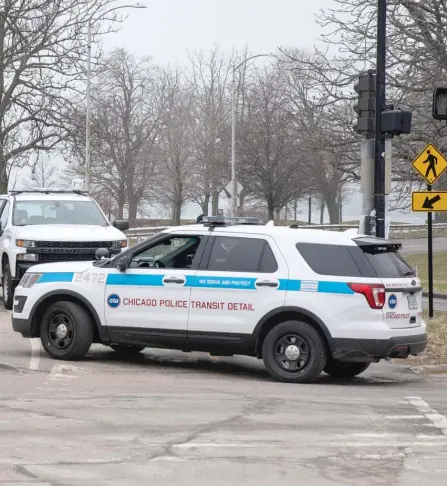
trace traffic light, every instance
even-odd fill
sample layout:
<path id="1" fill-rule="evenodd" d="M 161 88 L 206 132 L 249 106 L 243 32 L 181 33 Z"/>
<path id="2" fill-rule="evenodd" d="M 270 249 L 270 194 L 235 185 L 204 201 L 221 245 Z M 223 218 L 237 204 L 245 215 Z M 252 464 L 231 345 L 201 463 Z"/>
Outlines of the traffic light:
<path id="1" fill-rule="evenodd" d="M 354 89 L 358 94 L 358 99 L 354 102 L 353 109 L 358 115 L 357 119 L 353 124 L 353 128 L 355 132 L 366 136 L 366 138 L 371 138 L 374 136 L 375 120 L 375 76 L 374 71 L 369 71 L 365 74 L 361 74 L 354 85 Z"/>
<path id="2" fill-rule="evenodd" d="M 381 114 L 381 132 L 384 134 L 394 136 L 394 135 L 407 134 L 411 132 L 412 112 L 408 110 L 396 109 L 385 109 Z"/>
<path id="3" fill-rule="evenodd" d="M 434 119 L 439 120 L 447 120 L 447 87 L 444 87 L 434 89 L 433 96 L 432 115 Z"/>

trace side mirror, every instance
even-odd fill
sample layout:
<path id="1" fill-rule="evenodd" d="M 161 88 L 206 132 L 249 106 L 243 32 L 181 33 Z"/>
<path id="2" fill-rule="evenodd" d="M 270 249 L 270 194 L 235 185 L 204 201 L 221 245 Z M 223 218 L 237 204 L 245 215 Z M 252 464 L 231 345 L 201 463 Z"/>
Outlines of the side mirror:
<path id="1" fill-rule="evenodd" d="M 124 220 L 115 220 L 112 224 L 114 227 L 121 231 L 125 231 L 129 229 L 129 225 L 128 221 Z"/>
<path id="2" fill-rule="evenodd" d="M 95 253 L 95 258 L 98 260 L 100 260 L 104 258 L 109 258 L 109 251 L 105 248 L 98 248 Z"/>
<path id="3" fill-rule="evenodd" d="M 127 269 L 128 265 L 127 264 L 127 259 L 125 258 L 120 258 L 116 263 L 116 267 L 120 272 L 124 273 Z"/>

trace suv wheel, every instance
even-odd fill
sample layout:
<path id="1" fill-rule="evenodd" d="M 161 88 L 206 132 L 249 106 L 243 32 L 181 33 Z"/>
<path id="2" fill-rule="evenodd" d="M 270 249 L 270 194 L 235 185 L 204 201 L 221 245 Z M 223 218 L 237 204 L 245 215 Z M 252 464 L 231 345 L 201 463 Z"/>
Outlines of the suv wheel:
<path id="1" fill-rule="evenodd" d="M 121 356 L 132 356 L 136 355 L 145 349 L 145 346 L 137 346 L 117 345 L 111 345 L 110 347 Z"/>
<path id="2" fill-rule="evenodd" d="M 4 306 L 7 310 L 11 310 L 13 308 L 14 294 L 14 286 L 11 274 L 9 263 L 5 263 L 3 269 L 2 286 L 3 300 Z"/>
<path id="3" fill-rule="evenodd" d="M 82 307 L 75 303 L 67 301 L 61 301 L 53 304 L 47 309 L 42 318 L 40 333 L 41 341 L 43 346 L 50 356 L 57 359 L 72 360 L 83 358 L 90 348 L 93 338 L 93 323 L 92 318 L 88 312 Z"/>
<path id="4" fill-rule="evenodd" d="M 335 378 L 345 379 L 349 379 L 354 377 L 366 371 L 370 365 L 370 363 L 343 363 L 330 359 L 327 363 L 324 369 L 325 373 Z"/>
<path id="5" fill-rule="evenodd" d="M 269 373 L 278 380 L 285 382 L 300 383 L 313 381 L 320 375 L 326 363 L 326 347 L 322 337 L 310 324 L 298 321 L 288 321 L 277 325 L 269 332 L 264 341 L 262 349 L 263 361 Z"/>

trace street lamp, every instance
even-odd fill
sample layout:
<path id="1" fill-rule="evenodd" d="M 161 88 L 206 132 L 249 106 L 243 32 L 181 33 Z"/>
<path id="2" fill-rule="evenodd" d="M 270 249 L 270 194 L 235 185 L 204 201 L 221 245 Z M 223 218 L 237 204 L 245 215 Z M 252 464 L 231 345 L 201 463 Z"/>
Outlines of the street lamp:
<path id="1" fill-rule="evenodd" d="M 92 25 L 106 15 L 114 11 L 127 8 L 140 9 L 147 8 L 147 6 L 138 3 L 131 5 L 123 5 L 112 8 L 104 12 L 96 18 L 91 17 L 88 22 L 87 29 L 87 70 L 86 93 L 86 135 L 85 158 L 85 182 L 87 193 L 90 193 L 91 165 L 90 134 L 91 104 L 91 58 L 92 36 Z"/>
<path id="2" fill-rule="evenodd" d="M 236 66 L 233 66 L 232 75 L 232 123 L 231 146 L 231 172 L 232 194 L 231 216 L 236 216 L 237 210 L 237 190 L 236 167 L 236 113 L 237 109 L 236 102 L 236 72 L 241 66 L 245 65 L 248 61 L 261 57 L 278 57 L 273 54 L 259 54 L 248 57 Z"/>

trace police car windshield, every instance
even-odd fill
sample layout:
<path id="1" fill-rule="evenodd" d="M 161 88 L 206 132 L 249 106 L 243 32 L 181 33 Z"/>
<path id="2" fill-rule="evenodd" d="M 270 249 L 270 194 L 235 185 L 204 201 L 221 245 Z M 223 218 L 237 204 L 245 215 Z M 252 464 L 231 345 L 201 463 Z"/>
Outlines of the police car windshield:
<path id="1" fill-rule="evenodd" d="M 63 224 L 80 225 L 84 225 L 107 226 L 108 224 L 98 207 L 93 201 L 59 200 L 28 200 L 24 201 L 16 201 L 14 206 L 13 217 L 13 225 L 17 226 L 38 225 L 59 225 Z"/>

